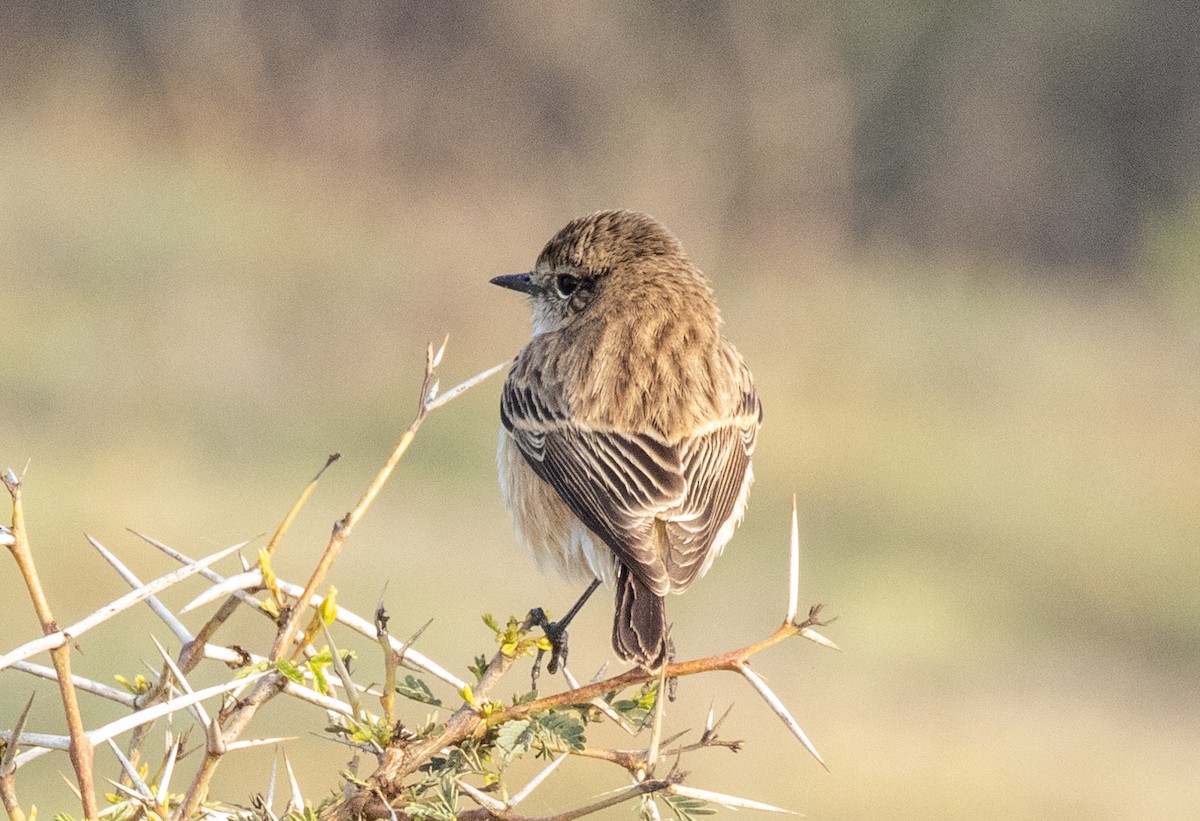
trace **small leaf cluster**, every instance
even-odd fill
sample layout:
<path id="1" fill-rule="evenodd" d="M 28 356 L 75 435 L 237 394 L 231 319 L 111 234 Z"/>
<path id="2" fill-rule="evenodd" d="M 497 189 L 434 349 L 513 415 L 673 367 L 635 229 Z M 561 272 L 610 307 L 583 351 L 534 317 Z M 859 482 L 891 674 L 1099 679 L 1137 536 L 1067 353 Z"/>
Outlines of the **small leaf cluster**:
<path id="1" fill-rule="evenodd" d="M 531 637 L 527 635 L 528 627 L 514 616 L 510 616 L 506 625 L 502 628 L 492 614 L 488 613 L 483 616 L 483 621 L 495 634 L 496 639 L 502 653 L 509 658 L 516 658 L 522 656 L 532 656 L 540 651 L 545 652 L 552 649 L 550 642 L 545 636 Z"/>
<path id="2" fill-rule="evenodd" d="M 298 662 L 286 658 L 275 662 L 265 659 L 255 664 L 244 667 L 237 672 L 236 677 L 243 677 L 256 673 L 274 669 L 290 681 L 303 686 L 309 686 L 306 679 L 306 673 L 312 677 L 312 689 L 324 695 L 329 695 L 330 691 L 326 669 L 334 663 L 332 651 L 327 645 L 310 657 Z M 343 657 L 349 657 L 353 654 L 346 653 Z"/>
<path id="3" fill-rule="evenodd" d="M 539 757 L 548 757 L 555 753 L 571 750 L 580 751 L 585 747 L 585 724 L 578 716 L 569 711 L 547 710 L 524 719 L 508 721 L 497 729 L 495 735 L 495 747 L 504 763 L 532 750 Z"/>
<path id="4" fill-rule="evenodd" d="M 663 794 L 662 799 L 680 821 L 693 821 L 696 817 L 716 814 L 716 808 L 702 799 L 686 796 Z"/>
<path id="5" fill-rule="evenodd" d="M 134 695 L 142 695 L 149 691 L 152 685 L 150 681 L 145 676 L 141 674 L 136 675 L 132 681 L 121 675 L 115 674 L 113 677 L 115 681 L 127 690 Z"/>
<path id="6" fill-rule="evenodd" d="M 422 680 L 410 674 L 405 676 L 404 682 L 396 685 L 395 691 L 408 699 L 433 706 L 442 706 L 442 701 L 434 695 L 428 685 Z"/>
<path id="7" fill-rule="evenodd" d="M 652 682 L 644 687 L 637 695 L 631 698 L 613 700 L 610 696 L 608 700 L 611 707 L 635 727 L 641 727 L 653 713 L 654 707 L 657 697 L 657 682 Z"/>

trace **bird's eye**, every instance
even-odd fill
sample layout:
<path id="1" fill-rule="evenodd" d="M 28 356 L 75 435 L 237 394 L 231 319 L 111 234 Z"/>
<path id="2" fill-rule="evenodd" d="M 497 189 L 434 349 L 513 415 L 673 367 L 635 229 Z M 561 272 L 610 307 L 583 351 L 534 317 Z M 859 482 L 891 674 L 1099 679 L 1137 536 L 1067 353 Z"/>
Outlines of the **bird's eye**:
<path id="1" fill-rule="evenodd" d="M 563 274 L 556 277 L 555 286 L 558 293 L 561 297 L 568 297 L 576 291 L 580 283 L 579 279 L 569 274 Z"/>

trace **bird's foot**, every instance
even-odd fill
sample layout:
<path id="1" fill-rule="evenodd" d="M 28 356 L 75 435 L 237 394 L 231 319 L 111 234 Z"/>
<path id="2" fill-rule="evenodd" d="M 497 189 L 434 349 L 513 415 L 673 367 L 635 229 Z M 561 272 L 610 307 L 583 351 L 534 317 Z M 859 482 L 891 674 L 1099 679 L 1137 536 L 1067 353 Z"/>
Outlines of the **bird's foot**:
<path id="1" fill-rule="evenodd" d="M 542 607 L 536 607 L 530 611 L 526 621 L 526 628 L 541 627 L 550 644 L 550 657 L 546 670 L 552 675 L 556 674 L 566 663 L 568 655 L 568 637 L 565 622 L 552 622 Z M 531 675 L 532 690 L 536 692 L 543 658 L 545 650 L 539 649 L 533 664 Z"/>

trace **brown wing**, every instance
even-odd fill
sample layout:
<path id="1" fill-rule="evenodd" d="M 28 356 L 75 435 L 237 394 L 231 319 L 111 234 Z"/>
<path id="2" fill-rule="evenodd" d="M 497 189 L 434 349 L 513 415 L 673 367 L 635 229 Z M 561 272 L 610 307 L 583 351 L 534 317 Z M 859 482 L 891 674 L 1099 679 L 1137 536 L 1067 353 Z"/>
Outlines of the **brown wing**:
<path id="1" fill-rule="evenodd" d="M 592 429 L 569 420 L 561 395 L 536 381 L 539 373 L 532 369 L 519 374 L 516 368 L 505 385 L 501 403 L 501 420 L 525 459 L 538 476 L 552 486 L 574 514 L 608 546 L 625 566 L 655 595 L 665 595 L 672 587 L 654 529 L 655 516 L 679 504 L 685 489 L 684 466 L 678 449 L 649 434 L 629 434 Z"/>
<path id="2" fill-rule="evenodd" d="M 735 510 L 746 480 L 762 417 L 762 408 L 743 365 L 738 411 L 730 422 L 684 441 L 681 446 L 687 492 L 681 504 L 670 513 L 666 526 L 669 546 L 666 563 L 673 591 L 682 592 L 693 582 L 703 568 L 721 528 L 740 511 Z"/>

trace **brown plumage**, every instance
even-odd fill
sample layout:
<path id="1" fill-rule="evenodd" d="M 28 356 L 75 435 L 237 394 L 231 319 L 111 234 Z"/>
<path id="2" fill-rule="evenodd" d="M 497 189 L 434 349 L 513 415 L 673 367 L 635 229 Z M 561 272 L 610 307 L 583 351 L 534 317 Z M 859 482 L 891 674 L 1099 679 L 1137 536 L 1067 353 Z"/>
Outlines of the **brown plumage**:
<path id="1" fill-rule="evenodd" d="M 519 536 L 539 561 L 576 580 L 600 579 L 617 590 L 612 646 L 620 657 L 656 670 L 663 663 L 668 645 L 664 595 L 684 592 L 722 550 L 741 518 L 752 477 L 750 460 L 763 413 L 748 368 L 721 332 L 721 319 L 706 277 L 689 261 L 678 241 L 653 217 L 630 211 L 605 211 L 572 221 L 548 242 L 531 273 L 496 278 L 493 282 L 531 295 L 534 339 L 518 354 L 503 390 L 498 458 L 502 490 Z"/>

